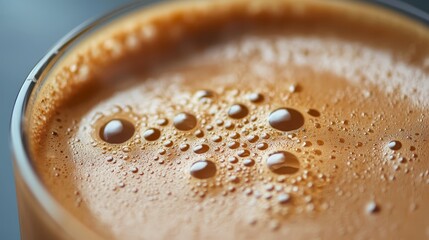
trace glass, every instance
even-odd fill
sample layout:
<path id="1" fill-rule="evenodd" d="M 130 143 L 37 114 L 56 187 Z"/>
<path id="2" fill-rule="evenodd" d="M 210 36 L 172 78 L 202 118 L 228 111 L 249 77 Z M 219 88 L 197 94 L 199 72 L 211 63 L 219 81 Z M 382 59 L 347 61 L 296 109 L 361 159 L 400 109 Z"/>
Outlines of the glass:
<path id="1" fill-rule="evenodd" d="M 64 55 L 73 50 L 73 46 L 80 41 L 90 36 L 96 31 L 107 24 L 124 16 L 147 6 L 150 2 L 145 1 L 130 4 L 115 10 L 92 22 L 84 24 L 75 29 L 56 44 L 40 61 L 30 73 L 23 85 L 16 100 L 11 121 L 11 141 L 14 158 L 14 165 L 17 195 L 20 219 L 21 239 L 102 239 L 109 238 L 109 236 L 91 229 L 84 225 L 64 209 L 49 193 L 36 173 L 28 150 L 26 128 L 28 124 L 28 119 L 32 116 L 27 116 L 27 110 L 32 108 L 33 102 L 32 96 L 37 94 L 42 87 L 45 79 L 56 63 L 60 62 Z M 392 0 L 377 0 L 373 1 L 360 1 L 380 5 L 413 18 L 426 24 L 429 24 L 429 15 L 419 9 L 400 1 Z"/>

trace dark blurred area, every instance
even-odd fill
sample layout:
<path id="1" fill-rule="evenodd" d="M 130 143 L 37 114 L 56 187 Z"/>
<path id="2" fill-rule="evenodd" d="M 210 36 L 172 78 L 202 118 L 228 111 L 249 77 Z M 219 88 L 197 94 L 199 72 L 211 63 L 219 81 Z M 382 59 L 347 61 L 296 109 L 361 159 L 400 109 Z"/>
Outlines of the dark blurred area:
<path id="1" fill-rule="evenodd" d="M 0 240 L 20 239 L 17 208 L 11 156 L 9 144 L 9 121 L 14 101 L 23 82 L 28 74 L 40 58 L 63 36 L 78 25 L 89 19 L 96 17 L 130 1 L 110 0 L 75 0 L 71 1 L 59 0 L 0 0 L 0 104 L 1 108 L 0 129 L 0 147 L 2 154 L 0 165 Z M 429 13 L 429 0 L 404 0 L 404 1 Z M 393 0 L 385 0 L 388 2 Z"/>

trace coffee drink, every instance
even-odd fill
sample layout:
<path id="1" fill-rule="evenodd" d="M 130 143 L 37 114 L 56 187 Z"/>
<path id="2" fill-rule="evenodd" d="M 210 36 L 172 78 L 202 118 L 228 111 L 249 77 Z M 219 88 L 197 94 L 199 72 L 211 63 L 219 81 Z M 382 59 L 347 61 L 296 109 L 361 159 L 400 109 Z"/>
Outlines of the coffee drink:
<path id="1" fill-rule="evenodd" d="M 429 237 L 429 161 L 429 32 L 426 27 L 389 11 L 360 3 L 339 1 L 250 1 L 221 1 L 172 2 L 138 11 L 111 23 L 77 44 L 71 52 L 53 68 L 34 100 L 29 127 L 31 152 L 37 172 L 48 190 L 61 205 L 84 224 L 108 238 L 124 239 L 421 239 Z"/>

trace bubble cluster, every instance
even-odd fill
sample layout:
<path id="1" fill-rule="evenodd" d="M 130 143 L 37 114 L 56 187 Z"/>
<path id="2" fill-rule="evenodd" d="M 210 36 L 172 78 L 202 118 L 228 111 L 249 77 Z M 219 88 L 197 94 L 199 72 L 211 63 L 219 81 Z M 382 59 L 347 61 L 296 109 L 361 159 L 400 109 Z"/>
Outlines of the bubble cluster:
<path id="1" fill-rule="evenodd" d="M 164 69 L 162 54 L 148 65 L 142 63 L 141 68 L 144 74 L 130 76 L 129 85 L 113 86 L 114 96 L 97 92 L 92 97 L 96 100 L 55 113 L 53 117 L 36 116 L 43 124 L 52 119 L 47 135 L 50 141 L 42 162 L 49 167 L 47 180 L 53 178 L 55 183 L 77 182 L 76 186 L 64 185 L 64 189 L 77 188 L 76 193 L 65 201 L 75 201 L 76 207 L 88 212 L 108 211 L 109 215 L 124 219 L 129 209 L 139 209 L 132 217 L 150 216 L 151 211 L 161 214 L 174 212 L 180 217 L 186 207 L 185 215 L 194 213 L 215 214 L 248 223 L 253 227 L 273 231 L 282 230 L 284 219 L 300 220 L 315 216 L 321 219 L 334 211 L 320 212 L 352 202 L 351 211 L 362 211 L 372 216 L 356 215 L 357 221 L 362 217 L 384 219 L 387 214 L 395 215 L 403 205 L 409 204 L 409 218 L 422 206 L 419 194 L 429 182 L 429 172 L 424 169 L 427 117 L 424 111 L 406 104 L 407 100 L 419 98 L 424 102 L 424 88 L 415 90 L 415 94 L 409 94 L 416 83 L 401 85 L 391 93 L 382 91 L 385 84 L 407 75 L 412 79 L 428 79 L 417 69 L 408 69 L 407 62 L 386 58 L 390 53 L 382 51 L 378 52 L 342 38 L 324 39 L 305 35 L 294 38 L 277 34 L 268 28 L 261 33 L 256 31 L 242 37 L 228 39 L 211 48 L 188 45 L 186 29 L 182 25 L 195 21 L 192 29 L 199 29 L 199 18 L 171 14 L 175 25 L 165 24 L 160 20 L 143 27 L 131 24 L 121 31 L 125 35 L 102 40 L 99 46 L 91 47 L 89 56 L 79 57 L 58 79 L 59 86 L 69 84 L 64 80 L 83 81 L 97 72 L 97 65 L 88 64 L 87 60 L 99 55 L 100 59 L 126 57 L 131 48 L 144 52 L 144 59 L 152 59 L 151 53 L 177 53 L 179 60 L 177 66 L 174 60 Z M 390 195 L 392 186 L 404 186 L 404 203 L 395 207 L 398 198 L 385 199 Z M 349 223 L 337 228 L 343 238 L 360 227 Z M 406 51 L 399 53 L 412 56 L 414 65 L 424 60 Z M 255 11 L 252 4 L 252 16 L 265 17 L 267 13 Z M 169 48 L 167 42 L 173 40 L 185 44 Z M 191 227 L 199 217 L 182 220 Z M 152 63 L 161 62 L 160 71 L 152 67 Z M 306 14 L 307 9 L 293 9 L 299 14 Z M 402 109 L 406 114 L 394 114 L 396 109 Z M 213 218 L 207 218 L 204 226 L 209 226 Z M 379 71 L 380 66 L 389 68 L 387 72 Z M 217 44 L 216 40 L 206 44 Z M 106 77 L 111 71 L 104 71 Z M 367 83 L 376 84 L 380 89 Z"/>

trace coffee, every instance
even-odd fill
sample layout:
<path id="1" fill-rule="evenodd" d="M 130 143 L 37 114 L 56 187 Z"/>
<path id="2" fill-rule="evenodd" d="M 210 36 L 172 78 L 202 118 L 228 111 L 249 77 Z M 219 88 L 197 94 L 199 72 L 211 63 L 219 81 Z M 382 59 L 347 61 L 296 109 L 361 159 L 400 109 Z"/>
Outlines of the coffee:
<path id="1" fill-rule="evenodd" d="M 71 213 L 88 226 L 113 238 L 124 239 L 220 239 L 335 238 L 427 238 L 428 162 L 428 130 L 429 86 L 428 77 L 429 35 L 425 27 L 384 10 L 354 3 L 330 1 L 210 1 L 171 3 L 137 12 L 100 30 L 96 35 L 81 43 L 56 67 L 37 97 L 32 111 L 30 147 L 38 173 L 53 196 Z"/>

